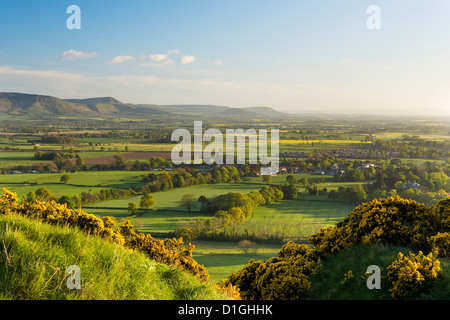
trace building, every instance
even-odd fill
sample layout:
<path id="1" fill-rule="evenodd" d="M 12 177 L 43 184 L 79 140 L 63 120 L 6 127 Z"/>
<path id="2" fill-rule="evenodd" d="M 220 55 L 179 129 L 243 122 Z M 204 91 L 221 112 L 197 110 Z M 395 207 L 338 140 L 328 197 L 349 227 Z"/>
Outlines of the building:
<path id="1" fill-rule="evenodd" d="M 421 185 L 420 187 L 420 184 L 413 182 L 409 182 L 405 184 L 404 185 L 404 189 L 408 189 L 411 188 L 416 189 L 420 189 Z"/>

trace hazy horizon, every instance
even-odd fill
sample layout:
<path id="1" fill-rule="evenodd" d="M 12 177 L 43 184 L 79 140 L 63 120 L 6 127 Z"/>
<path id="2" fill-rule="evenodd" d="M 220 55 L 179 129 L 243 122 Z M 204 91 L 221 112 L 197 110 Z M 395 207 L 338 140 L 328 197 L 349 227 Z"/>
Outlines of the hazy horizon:
<path id="1" fill-rule="evenodd" d="M 428 116 L 450 115 L 450 43 L 447 38 L 450 33 L 450 2 L 444 0 L 428 1 L 386 1 L 309 2 L 289 1 L 280 4 L 266 0 L 214 2 L 202 0 L 193 2 L 179 1 L 133 1 L 125 3 L 114 1 L 49 1 L 43 2 L 29 1 L 2 3 L 0 13 L 0 91 L 49 95 L 64 99 L 80 99 L 109 96 L 125 103 L 171 105 L 219 105 L 233 108 L 263 106 L 287 113 L 395 115 Z M 75 3 L 80 9 L 80 29 L 69 29 L 66 22 L 73 15 L 65 11 Z M 372 30 L 366 25 L 373 15 L 366 10 L 373 4 L 380 9 L 379 20 L 381 28 Z"/>

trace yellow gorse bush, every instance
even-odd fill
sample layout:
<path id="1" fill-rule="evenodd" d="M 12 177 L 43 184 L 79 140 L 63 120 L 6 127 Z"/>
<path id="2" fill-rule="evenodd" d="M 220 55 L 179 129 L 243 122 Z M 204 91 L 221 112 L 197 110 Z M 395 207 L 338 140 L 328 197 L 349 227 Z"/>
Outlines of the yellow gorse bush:
<path id="1" fill-rule="evenodd" d="M 151 259 L 169 265 L 178 266 L 197 276 L 200 279 L 205 281 L 209 279 L 209 275 L 203 265 L 199 265 L 192 257 L 192 250 L 196 247 L 190 243 L 185 247 L 183 244 L 182 238 L 176 239 L 169 239 L 161 240 L 155 239 L 148 234 L 141 234 L 133 233 L 131 239 L 126 240 L 126 246 L 137 249 L 146 253 Z"/>
<path id="2" fill-rule="evenodd" d="M 107 216 L 100 218 L 92 214 L 87 213 L 79 209 L 69 209 L 66 204 L 60 204 L 53 201 L 42 201 L 37 199 L 30 202 L 23 199 L 21 203 L 18 202 L 17 194 L 3 188 L 3 194 L 0 198 L 0 214 L 4 215 L 13 214 L 18 214 L 32 218 L 38 219 L 46 223 L 73 226 L 80 228 L 90 234 L 96 235 L 128 248 L 143 251 L 152 259 L 158 262 L 173 266 L 182 268 L 204 281 L 208 280 L 209 275 L 206 269 L 195 261 L 192 256 L 193 245 L 183 246 L 183 238 L 161 240 L 155 239 L 148 234 L 135 233 L 130 222 L 126 221 L 117 228 L 114 220 Z"/>
<path id="3" fill-rule="evenodd" d="M 441 232 L 450 232 L 450 212 L 448 208 L 449 202 L 441 201 L 435 206 L 430 207 L 412 200 L 407 200 L 397 196 L 384 199 L 377 199 L 357 207 L 345 218 L 334 226 L 324 228 L 309 238 L 309 242 L 315 246 L 321 253 L 326 254 L 336 252 L 360 243 L 365 244 L 381 243 L 400 246 L 410 247 L 416 250 L 431 251 L 431 238 Z"/>
<path id="4" fill-rule="evenodd" d="M 290 299 L 295 300 L 304 298 L 311 287 L 310 276 L 316 274 L 321 267 L 321 263 L 314 250 L 309 248 L 307 245 L 299 244 L 290 241 L 282 247 L 276 257 L 271 258 L 266 261 L 255 261 L 252 259 L 240 270 L 236 273 L 232 273 L 224 283 L 238 288 L 242 298 L 252 300 L 286 300 Z"/>
<path id="5" fill-rule="evenodd" d="M 431 252 L 425 256 L 420 250 L 417 255 L 410 252 L 406 255 L 399 253 L 396 260 L 387 268 L 388 272 L 388 278 L 392 283 L 392 287 L 389 291 L 394 299 L 404 298 L 413 293 L 416 294 L 425 288 L 425 287 L 439 276 L 441 269 L 439 260 L 437 260 L 435 253 Z"/>
<path id="6" fill-rule="evenodd" d="M 438 252 L 438 256 L 441 257 L 449 258 L 450 256 L 450 232 L 446 232 L 444 233 L 439 233 L 429 238 L 430 245 L 432 249 Z"/>
<path id="7" fill-rule="evenodd" d="M 392 297 L 398 299 L 417 292 L 425 291 L 440 274 L 440 266 L 437 256 L 448 256 L 450 249 L 450 201 L 446 199 L 431 207 L 412 200 L 406 200 L 397 196 L 384 199 L 377 199 L 357 207 L 345 218 L 334 226 L 323 228 L 308 239 L 313 248 L 290 242 L 283 246 L 277 256 L 266 261 L 258 261 L 250 260 L 242 269 L 228 276 L 227 282 L 238 287 L 243 299 L 300 299 L 306 296 L 311 287 L 310 276 L 320 272 L 322 259 L 326 260 L 328 256 L 357 245 L 371 245 L 377 243 L 410 248 L 419 254 L 410 253 L 406 256 L 400 253 L 397 260 L 389 267 L 390 290 Z M 349 270 L 340 284 L 349 283 L 354 276 L 353 271 Z M 370 274 L 366 273 L 362 278 L 366 280 Z M 427 257 L 421 252 L 431 252 Z"/>

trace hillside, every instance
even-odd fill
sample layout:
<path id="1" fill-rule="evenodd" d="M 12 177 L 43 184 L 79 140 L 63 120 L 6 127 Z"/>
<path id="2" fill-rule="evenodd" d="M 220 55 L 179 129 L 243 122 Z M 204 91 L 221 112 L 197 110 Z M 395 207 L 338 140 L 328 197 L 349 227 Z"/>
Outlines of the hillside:
<path id="1" fill-rule="evenodd" d="M 276 116 L 281 116 L 285 114 L 268 107 L 233 108 L 225 106 L 209 105 L 169 105 L 147 104 L 138 104 L 124 103 L 112 97 L 97 97 L 82 99 L 62 99 L 55 97 L 43 95 L 16 93 L 0 93 L 0 116 L 10 119 L 40 119 L 48 117 L 68 116 L 75 117 L 131 118 L 140 118 L 158 115 L 162 116 L 179 117 L 198 117 L 202 116 L 223 117 L 243 117 L 248 118 Z"/>
<path id="2" fill-rule="evenodd" d="M 309 245 L 290 242 L 283 246 L 276 256 L 264 261 L 251 260 L 241 269 L 228 277 L 227 282 L 239 289 L 242 298 L 251 300 L 346 299 L 360 299 L 395 300 L 413 299 L 448 300 L 450 296 L 450 271 L 449 266 L 450 250 L 450 201 L 446 198 L 435 205 L 430 206 L 396 196 L 387 198 L 376 199 L 358 206 L 346 217 L 335 225 L 322 229 L 308 238 Z"/>
<path id="3" fill-rule="evenodd" d="M 68 209 L 66 205 L 59 204 L 54 201 L 43 201 L 38 199 L 18 202 L 17 194 L 4 189 L 0 201 L 0 241 L 2 248 L 0 252 L 0 299 L 30 299 L 35 300 L 54 299 L 134 299 L 184 299 L 223 299 L 237 297 L 230 287 L 226 288 L 208 281 L 209 276 L 206 269 L 192 258 L 193 245 L 184 245 L 181 239 L 156 239 L 147 234 L 133 232 L 133 226 L 127 221 L 116 227 L 115 219 L 108 217 L 98 217 L 80 210 Z M 74 265 L 79 271 L 79 288 L 70 288 L 74 278 L 67 274 Z"/>
<path id="4" fill-rule="evenodd" d="M 89 109 L 87 105 L 78 103 L 69 102 L 55 97 L 29 94 L 15 93 L 0 93 L 0 113 L 5 113 L 10 115 L 23 116 L 40 117 L 48 115 L 78 115 L 80 114 L 89 115 L 93 113 L 93 111 Z"/>
<path id="5" fill-rule="evenodd" d="M 147 258 L 144 253 L 128 250 L 96 236 L 90 236 L 77 228 L 56 226 L 40 221 L 17 215 L 0 215 L 0 236 L 2 247 L 0 258 L 0 299 L 30 299 L 34 300 L 77 299 L 113 300 L 120 299 L 162 299 L 166 300 L 179 299 L 225 299 L 210 284 L 201 282 L 193 276 L 179 269 L 175 269 Z M 81 272 L 81 289 L 68 290 L 66 269 L 71 265 L 77 265 Z"/>

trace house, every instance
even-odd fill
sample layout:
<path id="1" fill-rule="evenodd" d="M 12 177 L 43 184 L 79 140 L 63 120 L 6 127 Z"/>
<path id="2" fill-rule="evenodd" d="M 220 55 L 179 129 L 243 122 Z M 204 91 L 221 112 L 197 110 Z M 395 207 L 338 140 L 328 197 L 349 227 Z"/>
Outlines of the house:
<path id="1" fill-rule="evenodd" d="M 279 171 L 278 169 L 274 169 L 270 167 L 261 167 L 260 174 L 261 175 L 272 175 L 272 176 L 277 174 Z"/>
<path id="2" fill-rule="evenodd" d="M 409 182 L 403 185 L 404 189 L 408 189 L 411 188 L 416 189 L 420 189 L 421 185 L 420 187 L 420 184 L 413 182 Z"/>
<path id="3" fill-rule="evenodd" d="M 368 169 L 372 167 L 375 167 L 375 164 L 371 163 L 365 163 L 360 165 L 360 169 Z"/>
<path id="4" fill-rule="evenodd" d="M 22 172 L 17 170 L 10 170 L 5 173 L 9 174 L 22 174 Z"/>

